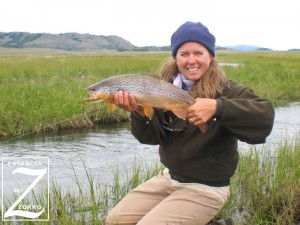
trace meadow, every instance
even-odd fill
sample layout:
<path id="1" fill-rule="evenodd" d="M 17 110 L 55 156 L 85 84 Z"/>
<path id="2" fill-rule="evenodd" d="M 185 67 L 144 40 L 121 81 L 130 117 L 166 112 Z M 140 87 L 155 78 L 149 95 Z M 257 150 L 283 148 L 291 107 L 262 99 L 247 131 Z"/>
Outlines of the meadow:
<path id="1" fill-rule="evenodd" d="M 158 73 L 162 62 L 169 57 L 170 53 L 87 53 L 43 52 L 36 51 L 7 54 L 0 54 L 0 136 L 2 141 L 6 141 L 26 135 L 43 132 L 52 132 L 71 129 L 84 129 L 101 124 L 118 123 L 128 120 L 128 114 L 120 110 L 116 110 L 112 113 L 107 112 L 105 104 L 90 104 L 83 101 L 88 95 L 84 89 L 90 85 L 112 75 L 134 73 Z M 250 152 L 241 156 L 237 172 L 232 181 L 230 199 L 217 218 L 233 217 L 236 224 L 279 225 L 295 225 L 300 223 L 300 141 L 298 137 L 293 140 L 282 140 L 282 144 L 274 150 L 253 148 Z M 50 189 L 50 224 L 102 224 L 106 214 L 127 192 L 152 176 L 162 169 L 161 164 L 150 166 L 133 163 L 131 170 L 124 179 L 117 170 L 111 183 L 102 183 L 86 169 L 86 174 L 89 182 L 88 186 L 82 185 L 74 173 L 77 190 L 65 190 L 53 179 Z M 279 52 L 267 51 L 245 52 L 217 51 L 216 59 L 223 63 L 235 63 L 239 66 L 223 66 L 228 77 L 252 88 L 260 96 L 271 100 L 275 106 L 284 105 L 291 102 L 300 101 L 300 53 L 294 52 Z M 42 190 L 34 196 L 40 201 L 44 201 L 46 191 Z M 7 205 L 14 201 L 14 197 L 9 197 L 4 200 Z M 30 221 L 18 224 L 38 224 Z"/>
<path id="2" fill-rule="evenodd" d="M 107 113 L 105 104 L 89 104 L 83 101 L 89 95 L 84 91 L 88 86 L 103 79 L 113 75 L 133 73 L 158 73 L 163 61 L 169 57 L 169 53 L 139 53 L 65 54 L 50 54 L 49 52 L 39 53 L 32 52 L 28 54 L 0 55 L 0 134 L 1 138 L 23 135 L 31 132 L 35 133 L 68 129 L 82 129 L 97 124 L 121 122 L 128 119 L 128 114 L 118 110 L 112 113 Z M 228 77 L 253 88 L 257 94 L 272 101 L 275 106 L 295 101 L 300 101 L 300 54 L 295 52 L 242 52 L 220 51 L 215 58 L 221 63 L 237 63 L 241 66 L 223 66 Z"/>

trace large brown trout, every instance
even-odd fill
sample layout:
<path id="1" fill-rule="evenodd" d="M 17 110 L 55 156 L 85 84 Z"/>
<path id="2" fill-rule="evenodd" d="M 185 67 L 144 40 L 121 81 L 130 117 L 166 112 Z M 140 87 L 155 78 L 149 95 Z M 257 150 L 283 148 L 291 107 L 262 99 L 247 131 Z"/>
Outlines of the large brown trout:
<path id="1" fill-rule="evenodd" d="M 190 96 L 187 92 L 176 86 L 161 79 L 146 75 L 140 74 L 128 74 L 124 75 L 117 75 L 101 81 L 90 86 L 86 90 L 91 96 L 84 101 L 91 102 L 105 102 L 109 103 L 109 110 L 113 110 L 117 107 L 113 103 L 114 94 L 121 90 L 126 91 L 135 96 L 137 105 L 142 106 L 144 110 L 144 114 L 150 119 L 152 119 L 153 113 L 153 108 L 154 108 L 172 111 L 178 118 L 185 119 L 187 114 L 187 108 L 195 103 L 197 101 Z M 199 127 L 202 132 L 205 132 L 205 125 Z"/>

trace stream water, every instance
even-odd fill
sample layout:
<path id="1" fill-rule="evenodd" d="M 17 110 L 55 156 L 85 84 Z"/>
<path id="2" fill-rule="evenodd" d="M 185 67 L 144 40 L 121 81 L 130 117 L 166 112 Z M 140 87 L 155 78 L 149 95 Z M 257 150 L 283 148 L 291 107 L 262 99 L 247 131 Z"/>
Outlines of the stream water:
<path id="1" fill-rule="evenodd" d="M 54 179 L 65 186 L 74 186 L 75 173 L 81 183 L 87 183 L 87 177 L 85 171 L 85 166 L 95 179 L 103 181 L 112 181 L 114 172 L 118 169 L 122 172 L 126 171 L 131 168 L 135 160 L 137 164 L 144 163 L 149 164 L 159 161 L 158 154 L 158 146 L 153 146 L 140 144 L 131 134 L 129 124 L 127 123 L 121 125 L 108 127 L 100 127 L 85 131 L 33 136 L 28 136 L 14 140 L 0 143 L 1 157 L 45 157 L 49 158 L 49 167 L 50 179 Z M 300 131 L 300 103 L 295 103 L 285 107 L 276 107 L 276 113 L 274 127 L 272 132 L 264 146 L 274 148 L 286 138 L 289 139 L 294 138 Z M 246 144 L 240 142 L 240 147 L 241 151 L 250 147 Z M 0 183 L 3 175 L 1 170 L 1 175 Z"/>

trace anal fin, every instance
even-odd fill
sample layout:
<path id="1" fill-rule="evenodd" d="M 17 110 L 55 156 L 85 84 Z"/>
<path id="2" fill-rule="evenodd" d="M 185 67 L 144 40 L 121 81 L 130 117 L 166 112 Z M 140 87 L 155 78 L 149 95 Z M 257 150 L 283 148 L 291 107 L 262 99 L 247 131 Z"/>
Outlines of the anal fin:
<path id="1" fill-rule="evenodd" d="M 151 120 L 153 116 L 154 112 L 152 105 L 145 105 L 144 108 L 144 114 Z"/>

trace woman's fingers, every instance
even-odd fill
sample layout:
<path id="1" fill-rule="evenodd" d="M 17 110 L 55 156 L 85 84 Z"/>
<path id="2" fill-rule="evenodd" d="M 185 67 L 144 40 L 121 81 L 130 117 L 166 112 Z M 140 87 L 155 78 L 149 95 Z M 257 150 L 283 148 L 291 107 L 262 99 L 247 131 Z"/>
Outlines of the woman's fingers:
<path id="1" fill-rule="evenodd" d="M 114 96 L 114 104 L 123 109 L 130 112 L 136 110 L 137 108 L 137 106 L 136 101 L 134 96 L 129 93 L 125 91 L 119 90 Z"/>

